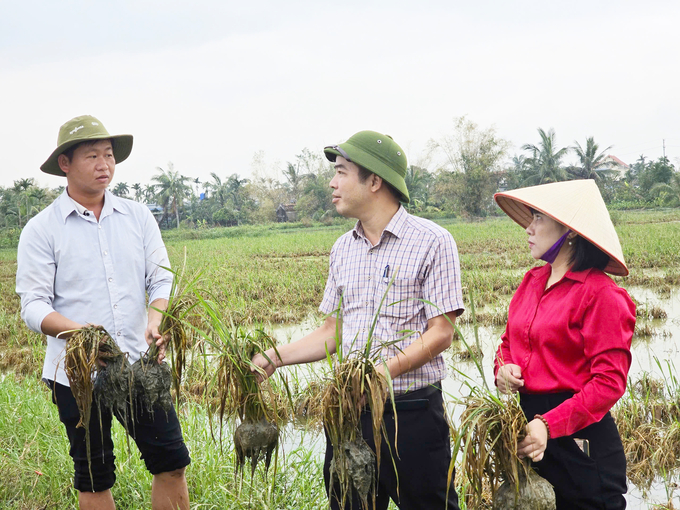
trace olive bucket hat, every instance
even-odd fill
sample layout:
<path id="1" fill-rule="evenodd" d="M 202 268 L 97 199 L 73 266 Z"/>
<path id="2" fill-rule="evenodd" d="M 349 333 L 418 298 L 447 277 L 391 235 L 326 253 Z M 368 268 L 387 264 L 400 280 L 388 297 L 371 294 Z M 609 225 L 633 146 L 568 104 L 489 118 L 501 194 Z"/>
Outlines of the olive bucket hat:
<path id="1" fill-rule="evenodd" d="M 329 161 L 335 162 L 337 156 L 341 156 L 347 160 L 354 163 L 379 176 L 396 189 L 401 196 L 401 202 L 409 203 L 409 195 L 405 180 L 407 168 L 407 159 L 402 149 L 390 136 L 373 131 L 359 131 L 342 144 L 324 147 L 324 153 Z"/>
<path id="2" fill-rule="evenodd" d="M 82 142 L 110 139 L 112 142 L 114 156 L 116 163 L 122 162 L 130 155 L 133 143 L 133 136 L 127 134 L 111 136 L 101 122 L 93 116 L 86 115 L 73 118 L 61 126 L 59 131 L 57 143 L 58 146 L 50 156 L 40 168 L 43 172 L 54 175 L 61 176 L 65 176 L 64 172 L 60 169 L 58 162 L 58 157 L 73 146 Z"/>

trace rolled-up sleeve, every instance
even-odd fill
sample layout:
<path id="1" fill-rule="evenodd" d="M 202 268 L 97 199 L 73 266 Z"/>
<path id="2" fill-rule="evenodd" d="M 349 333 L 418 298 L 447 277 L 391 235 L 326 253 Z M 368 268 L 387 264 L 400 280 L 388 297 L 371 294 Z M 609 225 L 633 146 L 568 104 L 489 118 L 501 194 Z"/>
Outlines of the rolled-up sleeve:
<path id="1" fill-rule="evenodd" d="M 447 231 L 445 234 L 437 237 L 433 245 L 430 257 L 430 265 L 426 272 L 426 276 L 423 283 L 423 298 L 425 302 L 425 313 L 428 320 L 445 313 L 454 312 L 459 315 L 464 311 L 458 254 L 456 245 L 452 236 Z"/>
<path id="2" fill-rule="evenodd" d="M 46 316 L 55 311 L 53 307 L 54 291 L 54 280 L 56 268 L 53 251 L 49 245 L 49 241 L 30 223 L 22 231 L 18 247 L 17 258 L 16 291 L 21 300 L 21 317 L 30 329 L 42 334 L 41 325 Z"/>
<path id="3" fill-rule="evenodd" d="M 339 292 L 335 275 L 335 268 L 336 245 L 332 248 L 329 260 L 329 273 L 324 292 L 322 301 L 318 309 L 323 313 L 327 315 L 337 310 L 340 303 L 340 292 Z"/>
<path id="4" fill-rule="evenodd" d="M 170 270 L 170 263 L 166 248 L 163 242 L 160 231 L 155 219 L 149 210 L 144 219 L 144 244 L 146 265 L 145 272 L 145 284 L 148 296 L 149 304 L 158 299 L 168 299 L 172 290 L 173 274 Z"/>

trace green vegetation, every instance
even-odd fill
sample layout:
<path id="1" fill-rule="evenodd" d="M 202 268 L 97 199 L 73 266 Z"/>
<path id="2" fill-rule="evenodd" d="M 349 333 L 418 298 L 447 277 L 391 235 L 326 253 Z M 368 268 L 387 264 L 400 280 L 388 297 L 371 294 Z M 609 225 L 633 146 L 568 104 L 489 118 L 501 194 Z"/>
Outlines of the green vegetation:
<path id="1" fill-rule="evenodd" d="M 604 148 L 591 137 L 587 137 L 584 145 L 575 140 L 571 146 L 560 146 L 555 131 L 538 128 L 538 144 L 526 143 L 521 146 L 522 153 L 509 158 L 509 143 L 498 136 L 494 128 L 483 128 L 464 117 L 454 119 L 450 133 L 430 139 L 424 154 L 408 154 L 412 165 L 407 169 L 406 180 L 411 197 L 408 207 L 411 212 L 430 218 L 485 217 L 501 214 L 491 198 L 495 191 L 571 179 L 595 179 L 610 209 L 643 209 L 680 206 L 680 173 L 666 157 L 651 162 L 642 154 L 635 163 L 629 165 L 609 156 L 609 147 Z M 267 224 L 277 221 L 301 221 L 308 225 L 315 223 L 331 224 L 340 221 L 331 200 L 330 182 L 335 170 L 321 152 L 305 148 L 290 162 L 267 169 L 259 154 L 254 158 L 251 179 L 243 178 L 236 173 L 223 177 L 212 171 L 207 181 L 184 174 L 169 161 L 164 169 L 157 166 L 151 184 L 117 182 L 112 188 L 113 194 L 151 205 L 163 229 L 183 228 L 199 231 L 209 228 Z M 16 246 L 21 229 L 29 219 L 47 206 L 64 188 L 42 189 L 31 177 L 15 180 L 12 187 L 0 188 L 0 248 Z M 289 210 L 278 217 L 280 205 L 288 206 Z M 280 180 L 266 176 L 283 175 Z"/>

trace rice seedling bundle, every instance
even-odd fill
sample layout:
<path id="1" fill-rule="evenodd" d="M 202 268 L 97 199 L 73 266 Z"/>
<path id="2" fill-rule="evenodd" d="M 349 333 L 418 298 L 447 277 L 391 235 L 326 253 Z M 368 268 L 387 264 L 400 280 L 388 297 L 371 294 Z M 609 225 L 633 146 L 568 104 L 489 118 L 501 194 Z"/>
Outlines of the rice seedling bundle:
<path id="1" fill-rule="evenodd" d="M 459 402 L 464 408 L 456 435 L 454 458 L 461 452 L 464 476 L 470 484 L 470 491 L 467 495 L 467 504 L 469 508 L 481 508 L 486 484 L 491 488 L 494 510 L 511 509 L 544 510 L 555 509 L 555 498 L 553 490 L 548 482 L 534 473 L 529 466 L 529 462 L 519 459 L 516 452 L 518 444 L 525 436 L 526 419 L 516 397 L 500 398 L 488 390 L 477 387 L 471 387 L 471 394 Z M 504 484 L 496 488 L 502 479 Z"/>
<path id="2" fill-rule="evenodd" d="M 385 406 L 389 390 L 389 383 L 370 358 L 363 357 L 349 357 L 335 364 L 332 378 L 321 393 L 321 408 L 323 412 L 323 424 L 333 448 L 333 457 L 330 468 L 331 482 L 330 486 L 337 482 L 340 487 L 341 507 L 354 489 L 360 497 L 364 508 L 368 508 L 368 494 L 373 493 L 373 506 L 375 506 L 375 489 L 376 476 L 374 465 L 380 465 L 380 448 L 376 448 L 377 456 L 362 438 L 361 421 L 361 414 L 365 405 L 369 407 L 371 412 L 374 444 L 381 445 L 381 430 Z"/>
<path id="3" fill-rule="evenodd" d="M 278 446 L 279 426 L 287 417 L 288 412 L 283 393 L 287 394 L 287 400 L 292 400 L 285 383 L 281 389 L 271 378 L 258 385 L 257 374 L 259 368 L 252 363 L 253 356 L 275 346 L 276 341 L 261 329 L 247 330 L 242 326 L 228 325 L 222 320 L 215 304 L 203 301 L 203 307 L 210 321 L 210 331 L 201 333 L 217 359 L 217 368 L 205 393 L 214 397 L 217 405 L 208 407 L 212 418 L 216 409 L 220 426 L 219 442 L 222 443 L 222 427 L 225 417 L 238 418 L 241 422 L 235 430 L 233 438 L 236 455 L 236 474 L 243 473 L 243 467 L 247 458 L 251 460 L 251 476 L 253 476 L 256 468 L 260 461 L 265 460 L 265 474 L 269 468 L 273 454 Z"/>
<path id="4" fill-rule="evenodd" d="M 127 402 L 131 393 L 132 371 L 126 356 L 102 326 L 88 326 L 75 332 L 67 342 L 64 362 L 66 374 L 80 413 L 80 419 L 77 425 L 86 429 L 86 448 L 91 481 L 92 481 L 91 462 L 91 450 L 89 428 L 93 398 L 96 399 L 100 412 L 100 425 L 102 406 L 127 417 Z"/>

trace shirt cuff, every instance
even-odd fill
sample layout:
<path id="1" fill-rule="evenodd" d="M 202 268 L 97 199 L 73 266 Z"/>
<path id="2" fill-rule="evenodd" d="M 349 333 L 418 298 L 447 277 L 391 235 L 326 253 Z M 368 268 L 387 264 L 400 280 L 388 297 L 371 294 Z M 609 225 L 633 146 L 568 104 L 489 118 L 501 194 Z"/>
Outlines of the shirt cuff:
<path id="1" fill-rule="evenodd" d="M 47 303 L 40 301 L 35 301 L 25 308 L 23 315 L 24 321 L 31 330 L 43 334 L 41 326 L 46 316 L 55 311 L 52 306 Z"/>
<path id="2" fill-rule="evenodd" d="M 148 300 L 149 304 L 153 302 L 158 299 L 169 299 L 172 288 L 172 282 L 166 283 L 161 285 L 155 286 L 151 291 L 149 295 Z"/>

